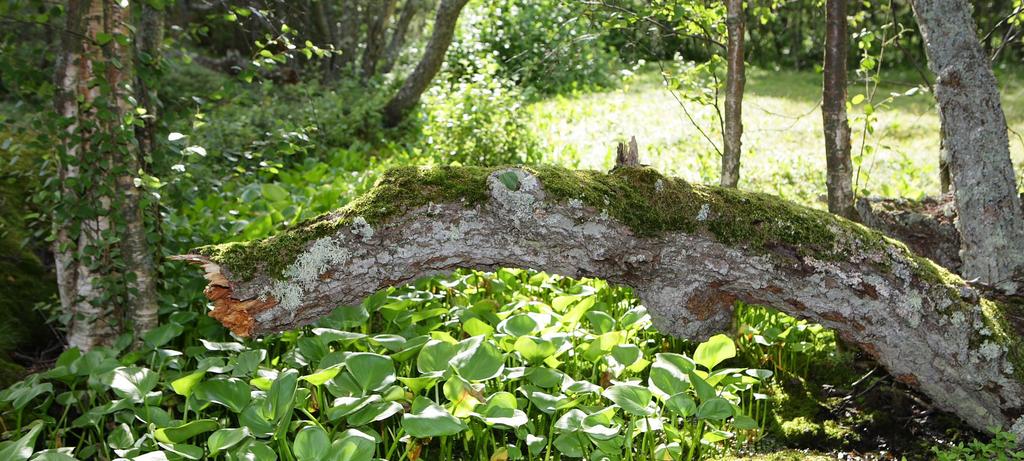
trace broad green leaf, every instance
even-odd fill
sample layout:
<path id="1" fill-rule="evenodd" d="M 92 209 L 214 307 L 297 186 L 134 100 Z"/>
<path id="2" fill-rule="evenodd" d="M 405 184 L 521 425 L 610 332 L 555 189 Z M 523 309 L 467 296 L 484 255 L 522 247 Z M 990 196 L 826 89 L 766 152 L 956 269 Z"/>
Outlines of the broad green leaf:
<path id="1" fill-rule="evenodd" d="M 637 416 L 646 416 L 652 414 L 650 407 L 650 403 L 652 398 L 652 392 L 645 387 L 632 384 L 617 384 L 605 389 L 603 395 L 621 408 L 627 413 Z"/>
<path id="2" fill-rule="evenodd" d="M 443 389 L 445 397 L 449 400 L 451 411 L 455 417 L 464 418 L 470 416 L 474 410 L 484 399 L 480 391 L 467 381 L 459 376 L 453 376 L 444 383 Z"/>
<path id="3" fill-rule="evenodd" d="M 166 428 L 160 428 L 155 431 L 154 435 L 157 440 L 161 442 L 174 444 L 184 442 L 200 434 L 216 430 L 221 426 L 216 420 L 210 419 L 203 419 L 189 422 L 178 426 Z"/>
<path id="4" fill-rule="evenodd" d="M 695 362 L 710 370 L 723 361 L 732 358 L 736 356 L 736 350 L 734 342 L 727 335 L 719 334 L 698 345 L 693 358 Z"/>
<path id="5" fill-rule="evenodd" d="M 235 413 L 240 413 L 248 404 L 251 397 L 251 393 L 249 384 L 237 378 L 216 378 L 202 382 L 194 388 L 194 396 L 198 399 L 222 405 L 228 408 Z"/>
<path id="6" fill-rule="evenodd" d="M 720 397 L 716 397 L 703 402 L 698 408 L 697 413 L 697 418 L 715 421 L 719 421 L 724 420 L 733 415 L 733 406 L 726 400 Z"/>
<path id="7" fill-rule="evenodd" d="M 176 394 L 186 397 L 190 396 L 195 386 L 199 383 L 205 375 L 205 371 L 197 371 L 172 381 L 171 386 Z"/>
<path id="8" fill-rule="evenodd" d="M 159 380 L 159 375 L 147 368 L 137 367 L 120 367 L 114 370 L 110 378 L 109 384 L 114 393 L 123 398 L 129 399 L 134 402 L 141 402 L 148 392 L 154 388 Z"/>
<path id="9" fill-rule="evenodd" d="M 14 461 L 26 461 L 32 456 L 37 439 L 44 426 L 43 421 L 36 421 L 30 427 L 27 433 L 0 450 L 0 459 Z"/>
<path id="10" fill-rule="evenodd" d="M 292 445 L 293 453 L 298 461 L 318 461 L 327 459 L 328 454 L 331 449 L 331 442 L 327 433 L 321 428 L 317 426 L 307 426 L 299 431 L 296 435 Z"/>
<path id="11" fill-rule="evenodd" d="M 267 414 L 271 415 L 275 423 L 280 423 L 290 416 L 294 408 L 294 401 L 298 380 L 298 372 L 292 368 L 279 373 L 277 378 L 273 383 L 269 392 L 265 403 L 267 410 Z"/>
<path id="12" fill-rule="evenodd" d="M 476 336 L 461 341 L 458 345 L 456 354 L 451 360 L 451 364 L 462 377 L 471 381 L 482 381 L 495 378 L 500 375 L 504 367 L 504 356 L 494 344 L 483 336 Z"/>
<path id="13" fill-rule="evenodd" d="M 356 429 L 348 429 L 342 433 L 340 437 L 332 445 L 328 460 L 329 459 L 336 461 L 362 461 L 371 459 L 375 453 L 377 442 L 373 437 Z"/>
<path id="14" fill-rule="evenodd" d="M 684 355 L 670 353 L 658 353 L 649 373 L 648 386 L 658 397 L 663 399 L 687 390 L 690 385 L 688 373 L 694 369 L 694 364 Z"/>
<path id="15" fill-rule="evenodd" d="M 249 432 L 247 428 L 224 428 L 216 431 L 210 436 L 207 442 L 207 447 L 209 448 L 211 457 L 215 457 L 220 451 L 228 449 L 236 445 L 249 436 Z"/>
<path id="16" fill-rule="evenodd" d="M 357 427 L 366 425 L 377 421 L 381 421 L 401 412 L 404 408 L 400 403 L 391 401 L 375 401 L 353 412 L 347 418 L 348 425 Z"/>
<path id="17" fill-rule="evenodd" d="M 450 362 L 457 352 L 457 347 L 453 344 L 435 339 L 430 339 L 421 349 L 417 357 L 417 370 L 422 374 L 426 374 L 439 372 L 443 372 L 448 369 Z"/>
<path id="18" fill-rule="evenodd" d="M 317 371 L 308 375 L 302 376 L 300 379 L 308 382 L 316 386 L 322 385 L 336 376 L 341 369 L 341 365 L 335 365 L 328 368 Z"/>
<path id="19" fill-rule="evenodd" d="M 261 185 L 261 191 L 264 197 L 271 202 L 284 201 L 288 199 L 290 195 L 286 189 L 276 184 L 269 183 Z"/>
<path id="20" fill-rule="evenodd" d="M 143 342 L 150 347 L 154 348 L 158 348 L 163 346 L 179 335 L 184 331 L 184 327 L 178 323 L 172 322 L 167 322 L 148 331 L 142 335 Z"/>
<path id="21" fill-rule="evenodd" d="M 514 342 L 514 350 L 520 354 L 526 362 L 532 365 L 539 363 L 554 355 L 557 349 L 551 341 L 536 337 L 528 336 L 521 336 Z"/>
<path id="22" fill-rule="evenodd" d="M 436 404 L 424 397 L 417 397 L 412 404 L 412 411 L 403 415 L 402 426 L 410 436 L 417 438 L 448 436 L 458 434 L 468 428 L 460 419 L 455 417 Z"/>
<path id="23" fill-rule="evenodd" d="M 370 353 L 353 353 L 348 356 L 345 363 L 346 368 L 360 388 L 364 396 L 385 388 L 396 380 L 394 364 L 391 358 L 382 355 Z"/>
<path id="24" fill-rule="evenodd" d="M 688 417 L 697 413 L 697 406 L 694 400 L 683 391 L 668 398 L 665 403 L 665 409 L 682 417 Z"/>

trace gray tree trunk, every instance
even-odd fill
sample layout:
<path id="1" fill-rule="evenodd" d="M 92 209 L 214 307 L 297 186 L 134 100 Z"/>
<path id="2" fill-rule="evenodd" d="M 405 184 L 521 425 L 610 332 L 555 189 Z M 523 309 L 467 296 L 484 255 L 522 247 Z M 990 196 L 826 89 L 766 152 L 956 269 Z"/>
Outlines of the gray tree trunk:
<path id="1" fill-rule="evenodd" d="M 363 79 L 367 79 L 376 75 L 377 68 L 385 50 L 385 36 L 396 7 L 397 0 L 373 0 L 367 10 L 367 22 L 368 28 L 361 66 Z"/>
<path id="2" fill-rule="evenodd" d="M 851 135 L 846 111 L 848 35 L 847 30 L 847 0 L 826 0 L 826 40 L 825 45 L 822 110 L 827 168 L 826 180 L 829 211 L 849 219 L 857 219 L 857 213 L 854 208 L 853 171 L 851 156 Z"/>
<path id="3" fill-rule="evenodd" d="M 1024 216 L 1021 212 L 1009 150 L 1006 120 L 1001 106 L 999 90 L 989 61 L 977 37 L 969 3 L 965 0 L 912 0 L 912 6 L 924 40 L 930 68 L 936 75 L 935 94 L 939 107 L 944 143 L 958 215 L 957 227 L 961 235 L 961 254 L 964 276 L 1012 293 L 1020 290 L 1019 278 L 1024 267 Z"/>
<path id="4" fill-rule="evenodd" d="M 447 51 L 453 39 L 458 19 L 468 0 L 441 0 L 435 19 L 433 32 L 425 48 L 424 53 L 412 74 L 407 77 L 399 91 L 387 104 L 383 109 L 384 123 L 387 127 L 396 127 L 412 108 L 418 103 L 420 98 L 442 66 Z"/>
<path id="5" fill-rule="evenodd" d="M 743 130 L 742 121 L 742 104 L 745 82 L 744 50 L 745 20 L 743 7 L 743 0 L 726 0 L 728 40 L 727 49 L 727 74 L 723 139 L 724 143 L 721 174 L 721 185 L 725 187 L 737 187 L 740 176 L 740 163 L 742 147 L 741 139 Z"/>
<path id="6" fill-rule="evenodd" d="M 394 30 L 385 52 L 384 62 L 380 70 L 383 75 L 391 72 L 399 57 L 401 50 L 405 43 L 408 30 L 414 18 L 418 11 L 420 0 L 406 0 L 403 6 Z"/>
<path id="7" fill-rule="evenodd" d="M 200 248 L 180 259 L 203 265 L 209 284 L 205 293 L 216 305 L 212 315 L 241 336 L 259 335 L 308 324 L 339 306 L 352 305 L 380 289 L 460 268 L 491 270 L 501 267 L 529 268 L 575 277 L 598 277 L 633 287 L 650 312 L 659 331 L 697 340 L 728 328 L 736 299 L 776 307 L 787 313 L 825 325 L 876 358 L 900 381 L 920 388 L 942 408 L 956 413 L 980 430 L 997 426 L 1023 432 L 1024 389 L 1017 374 L 1021 349 L 1019 332 L 1006 322 L 1001 306 L 983 299 L 963 281 L 897 243 L 832 215 L 763 195 L 691 185 L 644 168 L 622 166 L 607 175 L 589 171 L 574 172 L 555 167 L 401 169 L 387 173 L 372 190 L 346 207 L 266 240 Z"/>

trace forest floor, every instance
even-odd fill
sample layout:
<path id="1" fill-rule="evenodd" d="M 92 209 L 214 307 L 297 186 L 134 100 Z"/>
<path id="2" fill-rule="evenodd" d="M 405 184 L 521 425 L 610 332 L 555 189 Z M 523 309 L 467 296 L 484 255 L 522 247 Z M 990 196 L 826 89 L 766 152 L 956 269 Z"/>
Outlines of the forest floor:
<path id="1" fill-rule="evenodd" d="M 658 68 L 647 66 L 616 89 L 570 96 L 556 96 L 535 102 L 529 107 L 532 127 L 545 144 L 549 162 L 584 168 L 608 169 L 613 164 L 615 143 L 636 135 L 642 160 L 663 172 L 695 182 L 717 183 L 720 157 L 680 107 L 680 99 L 692 117 L 720 146 L 720 130 L 707 130 L 717 124 L 713 109 L 688 100 L 680 91 L 669 92 Z M 744 103 L 743 153 L 740 188 L 771 193 L 818 208 L 826 207 L 823 199 L 825 167 L 821 114 L 821 75 L 812 71 L 769 70 L 749 68 Z M 886 72 L 872 99 L 867 97 L 850 111 L 855 168 L 860 172 L 858 187 L 860 195 L 918 198 L 938 193 L 939 123 L 933 96 L 921 84 L 921 78 L 913 71 Z M 1003 104 L 1011 129 L 1009 145 L 1019 172 L 1024 161 L 1024 79 L 1019 72 L 997 72 L 1002 88 Z M 864 107 L 874 99 L 873 133 L 864 137 Z M 848 96 L 852 99 L 867 92 L 863 83 L 851 82 Z"/>

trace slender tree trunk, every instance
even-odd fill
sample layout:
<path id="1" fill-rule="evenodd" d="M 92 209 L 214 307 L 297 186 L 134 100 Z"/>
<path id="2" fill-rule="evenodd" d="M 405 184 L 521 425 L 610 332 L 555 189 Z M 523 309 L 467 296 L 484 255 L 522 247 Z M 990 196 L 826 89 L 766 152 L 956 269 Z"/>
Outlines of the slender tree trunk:
<path id="1" fill-rule="evenodd" d="M 133 184 L 138 169 L 148 171 L 157 145 L 157 126 L 161 117 L 158 92 L 155 84 L 161 67 L 161 49 L 164 36 L 164 11 L 155 9 L 145 2 L 141 2 L 136 36 L 136 52 L 139 63 L 135 87 L 137 100 L 146 113 L 142 127 L 135 129 L 139 147 L 138 155 L 133 159 L 125 159 L 126 173 L 119 178 L 120 189 L 128 200 L 124 209 L 127 236 L 124 241 L 127 270 L 135 274 L 130 284 L 129 303 L 132 307 L 131 316 L 134 329 L 137 335 L 156 327 L 158 322 L 157 273 L 155 255 L 147 243 L 146 212 L 142 207 L 141 190 Z M 154 203 L 149 210 L 153 218 L 157 218 L 159 211 L 158 205 Z M 159 219 L 152 219 L 152 223 L 159 226 Z"/>
<path id="2" fill-rule="evenodd" d="M 392 71 L 396 62 L 405 43 L 408 30 L 418 10 L 420 0 L 406 0 L 403 6 L 394 30 L 386 50 L 383 65 L 380 70 L 381 73 L 386 74 Z"/>
<path id="3" fill-rule="evenodd" d="M 727 61 L 728 66 L 727 75 L 725 109 L 724 149 L 722 157 L 721 185 L 725 187 L 737 187 L 740 175 L 741 141 L 743 128 L 742 123 L 742 101 L 745 83 L 744 54 L 744 44 L 745 24 L 742 0 L 726 0 L 727 16 L 726 20 L 728 32 Z"/>
<path id="4" fill-rule="evenodd" d="M 989 61 L 977 37 L 968 2 L 964 0 L 912 0 L 912 6 L 923 37 L 930 67 L 936 75 L 935 93 L 939 108 L 944 142 L 958 214 L 958 229 L 961 235 L 961 256 L 963 260 L 963 275 L 1009 292 L 1018 291 L 1021 272 L 1024 267 L 1024 215 L 1021 211 L 1009 148 L 1006 120 L 1001 106 L 999 90 Z"/>
<path id="5" fill-rule="evenodd" d="M 825 47 L 822 109 L 827 167 L 826 181 L 828 194 L 828 207 L 830 212 L 851 219 L 857 219 L 852 181 L 853 171 L 851 157 L 851 134 L 846 112 L 848 35 L 847 30 L 847 0 L 826 0 L 826 40 Z"/>
<path id="6" fill-rule="evenodd" d="M 435 19 L 434 28 L 420 61 L 410 76 L 405 81 L 399 91 L 388 103 L 383 110 L 385 126 L 391 127 L 397 126 L 405 116 L 418 102 L 422 94 L 427 88 L 443 64 L 446 52 L 452 41 L 459 16 L 469 0 L 441 0 Z"/>
<path id="7" fill-rule="evenodd" d="M 68 335 L 69 346 L 87 349 L 111 343 L 124 328 L 124 304 L 130 293 L 135 293 L 139 282 L 153 274 L 142 270 L 136 260 L 139 251 L 146 252 L 144 230 L 140 241 L 132 226 L 142 226 L 138 191 L 133 180 L 138 170 L 133 128 L 126 124 L 134 112 L 130 91 L 133 80 L 133 59 L 130 42 L 130 10 L 108 0 L 69 0 L 62 52 L 56 70 L 57 94 L 55 98 L 56 108 L 67 124 L 62 150 L 58 155 L 58 174 L 61 180 L 61 203 L 55 213 L 55 254 L 61 303 L 71 316 Z"/>
<path id="8" fill-rule="evenodd" d="M 376 73 L 379 62 L 385 49 L 385 36 L 396 7 L 397 0 L 374 0 L 368 11 L 368 29 L 365 48 L 363 53 L 361 67 L 363 79 L 372 78 Z"/>

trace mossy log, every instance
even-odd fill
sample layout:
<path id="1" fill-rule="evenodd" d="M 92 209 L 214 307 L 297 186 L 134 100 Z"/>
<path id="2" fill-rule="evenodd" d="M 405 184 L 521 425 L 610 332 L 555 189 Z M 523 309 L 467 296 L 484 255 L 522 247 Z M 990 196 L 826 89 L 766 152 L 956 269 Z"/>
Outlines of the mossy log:
<path id="1" fill-rule="evenodd" d="M 859 345 L 901 381 L 919 388 L 941 406 L 978 428 L 1004 427 L 1024 434 L 1024 391 L 1021 341 L 1000 304 L 986 300 L 958 277 L 909 251 L 905 245 L 850 221 L 768 195 L 689 184 L 647 168 L 621 167 L 606 173 L 543 166 L 502 168 L 448 167 L 428 169 L 406 168 L 389 171 L 372 190 L 343 208 L 266 239 L 198 248 L 181 259 L 203 265 L 209 283 L 206 293 L 216 306 L 211 314 L 241 336 L 258 335 L 306 325 L 337 307 L 354 304 L 379 289 L 464 267 L 486 270 L 508 267 L 530 268 L 575 277 L 597 277 L 634 287 L 662 332 L 698 340 L 729 327 L 735 300 L 768 305 L 836 330 L 847 342 Z"/>

